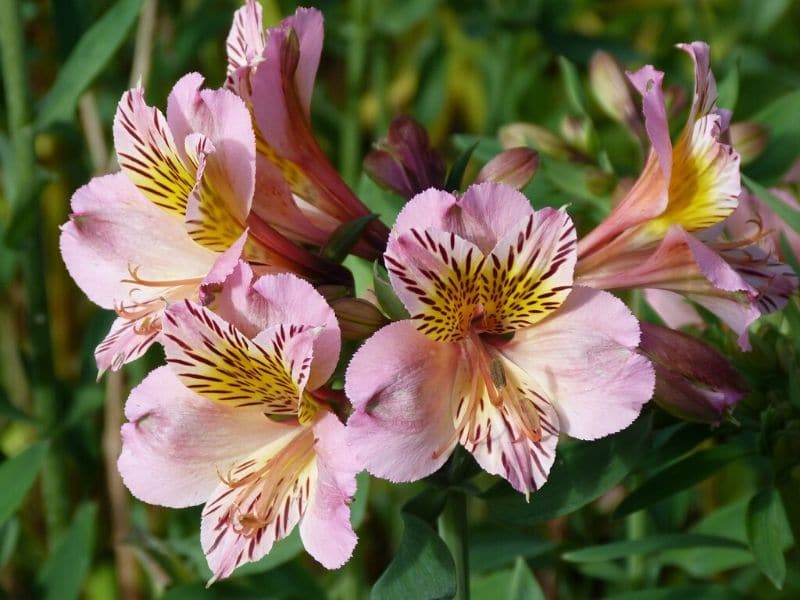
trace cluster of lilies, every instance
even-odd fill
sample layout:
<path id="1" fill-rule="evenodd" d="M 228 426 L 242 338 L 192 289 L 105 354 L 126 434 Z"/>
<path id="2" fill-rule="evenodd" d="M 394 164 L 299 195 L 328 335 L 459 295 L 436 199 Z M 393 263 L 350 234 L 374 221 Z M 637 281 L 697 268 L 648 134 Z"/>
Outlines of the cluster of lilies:
<path id="1" fill-rule="evenodd" d="M 134 496 L 153 504 L 182 507 L 204 503 L 200 539 L 215 579 L 227 577 L 241 564 L 259 559 L 298 525 L 305 549 L 326 568 L 337 568 L 348 560 L 357 542 L 348 509 L 360 470 L 397 482 L 416 481 L 437 471 L 460 443 L 485 471 L 502 477 L 526 496 L 546 483 L 561 433 L 589 441 L 627 428 L 654 394 L 683 417 L 717 424 L 743 394 L 723 357 L 690 335 L 640 321 L 612 291 L 641 289 L 666 323 L 678 326 L 690 300 L 717 315 L 748 349 L 748 326 L 763 314 L 780 309 L 797 289 L 797 277 L 779 256 L 776 216 L 741 189 L 739 156 L 727 139 L 730 114 L 716 107 L 716 88 L 705 43 L 680 45 L 695 63 L 695 88 L 687 123 L 672 141 L 660 72 L 648 65 L 628 77 L 641 96 L 650 153 L 638 178 L 599 226 L 579 238 L 567 209 L 534 208 L 520 191 L 535 171 L 535 153 L 512 148 L 489 163 L 462 195 L 443 189 L 443 164 L 418 125 L 401 117 L 366 162 L 371 173 L 409 200 L 389 230 L 342 180 L 313 135 L 309 107 L 324 38 L 321 12 L 302 8 L 275 28 L 263 29 L 260 4 L 251 0 L 236 12 L 227 42 L 228 72 L 223 89 L 206 89 L 199 73 L 186 74 L 172 89 L 165 113 L 147 104 L 141 87 L 123 94 L 112 129 L 120 172 L 94 179 L 73 194 L 71 219 L 62 227 L 61 250 L 71 276 L 92 301 L 118 315 L 95 354 L 99 370 L 118 370 L 156 344 L 163 346 L 167 364 L 152 371 L 128 397 L 118 470 Z M 349 251 L 385 266 L 391 286 L 406 312 L 394 321 L 372 296 L 332 307 L 331 290 L 347 289 L 350 272 L 319 250 L 353 222 L 362 223 Z M 362 324 L 379 315 L 342 375 L 335 375 L 349 318 Z"/>

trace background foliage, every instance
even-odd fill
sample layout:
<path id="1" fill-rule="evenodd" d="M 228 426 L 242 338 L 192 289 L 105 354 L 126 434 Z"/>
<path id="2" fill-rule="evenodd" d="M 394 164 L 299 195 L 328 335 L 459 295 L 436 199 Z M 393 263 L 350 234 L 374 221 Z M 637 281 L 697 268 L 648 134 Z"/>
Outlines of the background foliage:
<path id="1" fill-rule="evenodd" d="M 199 509 L 161 510 L 132 500 L 115 471 L 125 395 L 161 357 L 156 352 L 97 383 L 92 351 L 110 325 L 111 315 L 90 305 L 68 277 L 57 250 L 58 225 L 67 219 L 70 194 L 91 176 L 112 169 L 111 122 L 119 96 L 141 77 L 149 102 L 162 106 L 176 78 L 197 69 L 212 87 L 223 83 L 225 65 L 224 40 L 238 2 L 209 0 L 11 1 L 0 2 L 3 60 L 0 224 L 0 588 L 9 597 L 86 598 L 226 598 L 232 596 L 282 598 L 446 598 L 454 592 L 453 560 L 434 531 L 448 485 L 467 486 L 473 598 L 787 598 L 800 596 L 800 573 L 794 541 L 800 534 L 800 314 L 796 298 L 784 312 L 762 320 L 753 337 L 753 353 L 739 354 L 729 333 L 711 318 L 703 337 L 732 357 L 752 389 L 731 422 L 717 429 L 681 423 L 650 408 L 631 429 L 597 443 L 564 443 L 549 483 L 527 503 L 504 484 L 473 472 L 470 459 L 457 456 L 422 494 L 423 485 L 394 486 L 362 476 L 353 512 L 361 540 L 352 561 L 338 572 L 325 572 L 303 553 L 296 535 L 281 543 L 263 561 L 243 567 L 231 579 L 203 590 L 209 574 L 198 541 Z M 787 0 L 670 1 L 427 0 L 318 2 L 326 17 L 326 43 L 313 105 L 314 128 L 325 150 L 368 205 L 390 224 L 401 203 L 361 175 L 360 161 L 394 114 L 405 110 L 429 127 L 434 143 L 452 158 L 479 139 L 467 173 L 473 173 L 498 149 L 497 128 L 512 121 L 532 121 L 559 133 L 565 115 L 591 122 L 594 135 L 579 163 L 547 157 L 527 192 L 535 206 L 567 204 L 584 231 L 606 213 L 617 178 L 635 175 L 643 158 L 635 140 L 604 115 L 586 85 L 587 64 L 594 50 L 606 49 L 631 69 L 649 62 L 666 71 L 668 80 L 690 90 L 691 64 L 672 44 L 699 39 L 710 42 L 723 107 L 735 109 L 734 121 L 755 120 L 769 131 L 768 147 L 744 172 L 765 186 L 776 182 L 800 151 L 800 3 Z M 267 23 L 294 11 L 291 2 L 264 2 Z M 372 282 L 370 266 L 351 262 L 361 288 Z"/>

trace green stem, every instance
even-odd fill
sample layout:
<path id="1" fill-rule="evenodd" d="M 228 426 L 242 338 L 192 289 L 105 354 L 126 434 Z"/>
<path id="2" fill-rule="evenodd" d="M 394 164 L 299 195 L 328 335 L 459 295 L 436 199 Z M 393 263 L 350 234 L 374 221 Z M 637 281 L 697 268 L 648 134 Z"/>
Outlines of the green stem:
<path id="1" fill-rule="evenodd" d="M 466 510 L 466 497 L 462 492 L 451 490 L 448 494 L 446 505 L 439 519 L 438 527 L 440 536 L 452 553 L 456 569 L 457 588 L 455 600 L 469 600 L 469 580 L 468 524 Z"/>
<path id="2" fill-rule="evenodd" d="M 7 0 L 0 2 L 0 43 L 9 132 L 13 151 L 13 174 L 14 178 L 10 196 L 12 215 L 20 211 L 37 212 L 39 187 L 36 175 L 36 165 L 33 144 L 33 131 L 30 125 L 25 53 L 22 35 L 23 27 L 19 11 L 19 2 Z M 24 241 L 21 252 L 22 275 L 27 295 L 29 326 L 31 341 L 31 385 L 35 411 L 46 431 L 50 430 L 58 420 L 58 410 L 49 323 L 41 233 L 38 227 Z M 66 522 L 65 476 L 57 450 L 53 448 L 46 459 L 42 472 L 42 482 L 49 537 L 53 541 Z"/>
<path id="3" fill-rule="evenodd" d="M 365 0 L 350 0 L 351 29 L 346 64 L 346 76 L 347 98 L 346 113 L 342 123 L 340 143 L 341 171 L 344 179 L 351 187 L 355 184 L 359 170 L 360 152 L 360 138 L 359 105 L 361 96 L 363 77 L 366 60 L 366 47 L 367 29 L 366 25 L 367 13 Z"/>

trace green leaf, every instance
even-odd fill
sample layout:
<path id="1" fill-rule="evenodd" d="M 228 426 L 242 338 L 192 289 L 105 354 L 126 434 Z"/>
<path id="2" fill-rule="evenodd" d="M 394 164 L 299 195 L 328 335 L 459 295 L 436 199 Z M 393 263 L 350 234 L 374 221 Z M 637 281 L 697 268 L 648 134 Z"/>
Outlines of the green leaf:
<path id="1" fill-rule="evenodd" d="M 751 120 L 766 127 L 769 133 L 769 144 L 763 153 L 751 164 L 747 166 L 747 172 L 750 177 L 764 181 L 773 182 L 778 180 L 792 164 L 800 151 L 800 119 L 796 118 L 800 110 L 800 90 L 781 96 L 754 116 Z"/>
<path id="2" fill-rule="evenodd" d="M 543 555 L 549 552 L 554 548 L 554 544 L 530 533 L 514 529 L 505 529 L 495 525 L 471 529 L 469 537 L 469 553 L 472 572 L 484 572 L 493 570 L 511 563 L 518 557 L 525 558 L 531 558 Z"/>
<path id="3" fill-rule="evenodd" d="M 781 544 L 781 531 L 786 528 L 786 520 L 780 497 L 775 489 L 770 488 L 761 491 L 752 498 L 748 506 L 746 520 L 748 539 L 758 567 L 770 580 L 777 589 L 781 591 L 786 575 L 786 565 Z"/>
<path id="4" fill-rule="evenodd" d="M 690 487 L 704 480 L 732 461 L 749 453 L 738 446 L 722 445 L 696 452 L 662 470 L 647 480 L 624 499 L 614 511 L 614 517 L 621 517 L 642 509 Z"/>
<path id="5" fill-rule="evenodd" d="M 445 190 L 453 192 L 457 192 L 461 189 L 463 177 L 470 159 L 480 141 L 476 141 L 461 153 L 454 162 L 446 178 L 445 185 Z"/>
<path id="6" fill-rule="evenodd" d="M 591 562 L 613 560 L 633 555 L 648 554 L 664 550 L 700 547 L 708 547 L 745 548 L 743 543 L 723 537 L 697 534 L 662 534 L 634 540 L 629 540 L 593 546 L 567 552 L 562 555 L 563 559 L 570 562 Z"/>
<path id="7" fill-rule="evenodd" d="M 46 456 L 47 442 L 40 442 L 31 446 L 18 455 L 3 462 L 0 466 L 0 525 L 4 524 L 9 517 L 14 513 L 25 498 L 33 484 Z"/>
<path id="8" fill-rule="evenodd" d="M 729 588 L 717 585 L 691 585 L 687 586 L 664 587 L 656 589 L 639 590 L 613 595 L 605 596 L 605 600 L 684 600 L 691 599 L 714 600 L 745 600 L 745 597 Z"/>
<path id="9" fill-rule="evenodd" d="M 355 495 L 350 506 L 351 522 L 354 530 L 357 530 L 363 521 L 366 515 L 368 495 L 369 497 L 370 477 L 368 472 L 364 471 L 356 475 L 357 486 Z"/>
<path id="10" fill-rule="evenodd" d="M 514 525 L 531 524 L 547 520 L 572 512 L 594 500 L 621 481 L 630 471 L 644 453 L 645 443 L 650 431 L 652 417 L 652 413 L 642 416 L 630 427 L 616 434 L 595 441 L 566 443 L 558 448 L 556 461 L 544 486 L 530 496 L 530 502 L 526 503 L 524 496 L 514 491 L 504 481 L 496 485 L 483 495 L 489 505 L 490 516 L 497 521 Z"/>
<path id="11" fill-rule="evenodd" d="M 544 600 L 545 597 L 538 583 L 525 562 L 522 558 L 517 558 L 512 574 L 508 593 L 505 597 L 509 600 Z"/>
<path id="12" fill-rule="evenodd" d="M 373 288 L 381 308 L 388 317 L 394 321 L 408 319 L 410 315 L 400 299 L 396 295 L 389 281 L 387 272 L 376 260 L 373 264 Z"/>
<path id="13" fill-rule="evenodd" d="M 42 129 L 60 120 L 69 120 L 81 95 L 89 86 L 122 44 L 139 13 L 141 0 L 120 0 L 103 15 L 80 39 L 64 64 L 60 68 L 55 82 L 41 103 L 35 123 L 36 129 Z"/>
<path id="14" fill-rule="evenodd" d="M 405 527 L 403 537 L 394 559 L 375 584 L 370 597 L 375 600 L 406 600 L 411 598 L 441 599 L 454 597 L 456 590 L 455 565 L 447 547 L 432 528 L 420 519 L 410 514 L 402 513 Z"/>
<path id="15" fill-rule="evenodd" d="M 765 187 L 743 174 L 742 179 L 749 189 L 762 200 L 788 225 L 797 232 L 800 232 L 800 211 L 792 208 L 778 198 Z"/>
<path id="16" fill-rule="evenodd" d="M 373 221 L 378 218 L 378 214 L 370 214 L 345 223 L 336 228 L 322 249 L 320 253 L 324 258 L 336 263 L 340 263 L 345 259 L 352 249 L 358 242 L 365 228 Z"/>
<path id="17" fill-rule="evenodd" d="M 727 75 L 720 83 L 718 89 L 718 105 L 726 110 L 734 111 L 738 99 L 739 87 L 739 71 L 738 64 L 734 66 Z"/>
<path id="18" fill-rule="evenodd" d="M 558 63 L 562 75 L 564 87 L 568 102 L 572 111 L 577 114 L 583 116 L 587 116 L 585 97 L 577 70 L 573 64 L 568 59 L 563 56 L 558 56 Z"/>
<path id="19" fill-rule="evenodd" d="M 46 592 L 45 598 L 49 600 L 66 600 L 78 597 L 92 561 L 92 552 L 97 511 L 96 503 L 83 503 L 76 511 L 69 529 L 53 548 L 51 553 L 39 572 L 39 582 Z"/>
<path id="20" fill-rule="evenodd" d="M 20 534 L 20 523 L 18 517 L 13 517 L 7 521 L 4 525 L 0 526 L 0 571 L 6 565 L 14 553 Z"/>

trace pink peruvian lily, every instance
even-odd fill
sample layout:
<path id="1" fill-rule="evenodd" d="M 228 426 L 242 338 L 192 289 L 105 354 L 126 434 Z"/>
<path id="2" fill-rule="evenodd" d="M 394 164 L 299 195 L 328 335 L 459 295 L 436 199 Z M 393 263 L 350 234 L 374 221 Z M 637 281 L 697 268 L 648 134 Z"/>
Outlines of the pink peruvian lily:
<path id="1" fill-rule="evenodd" d="M 321 398 L 320 388 L 334 372 L 340 349 L 340 332 L 332 309 L 310 284 L 290 274 L 264 276 L 252 283 L 252 270 L 243 262 L 234 269 L 218 299 L 220 316 L 189 301 L 173 304 L 165 311 L 163 339 L 168 365 L 155 370 L 132 392 L 125 408 L 129 422 L 122 426 L 123 449 L 117 466 L 130 492 L 145 502 L 172 507 L 187 507 L 205 502 L 201 526 L 201 543 L 215 580 L 226 577 L 239 565 L 262 558 L 277 540 L 284 538 L 298 525 L 305 549 L 326 568 L 338 568 L 348 560 L 357 541 L 349 519 L 349 503 L 355 491 L 355 475 L 360 469 L 346 445 L 345 428 Z"/>
<path id="2" fill-rule="evenodd" d="M 395 481 L 412 481 L 430 474 L 441 467 L 460 442 L 487 472 L 500 475 L 526 495 L 546 482 L 560 432 L 582 439 L 595 439 L 620 430 L 633 422 L 654 391 L 654 371 L 648 360 L 637 353 L 639 324 L 623 303 L 607 292 L 572 286 L 576 252 L 575 226 L 565 212 L 547 208 L 534 212 L 524 195 L 503 184 L 485 183 L 471 186 L 461 199 L 443 191 L 429 190 L 414 197 L 401 212 L 390 236 L 385 259 L 393 287 L 412 317 L 388 325 L 367 340 L 353 358 L 346 373 L 346 392 L 355 408 L 348 422 L 352 449 L 371 473 Z"/>
<path id="3" fill-rule="evenodd" d="M 253 211 L 291 239 L 323 247 L 338 226 L 367 215 L 371 213 L 342 180 L 321 149 L 311 130 L 310 103 L 323 43 L 323 16 L 317 9 L 298 8 L 294 15 L 283 20 L 279 26 L 264 30 L 261 5 L 255 0 L 250 0 L 235 13 L 232 28 L 227 39 L 228 71 L 226 86 L 245 100 L 253 115 L 256 134 L 257 162 L 256 198 Z M 370 260 L 379 257 L 385 246 L 388 230 L 379 221 L 372 221 L 353 252 Z"/>
<path id="4" fill-rule="evenodd" d="M 638 288 L 661 290 L 651 294 L 652 300 L 674 306 L 675 293 L 690 299 L 715 313 L 737 333 L 741 347 L 748 349 L 747 327 L 764 312 L 769 312 L 786 302 L 785 267 L 752 247 L 753 240 L 717 240 L 712 229 L 735 210 L 740 192 L 739 157 L 732 147 L 719 141 L 728 126 L 730 114 L 716 107 L 716 83 L 709 67 L 709 48 L 703 42 L 678 45 L 693 58 L 695 66 L 694 99 L 687 123 L 674 145 L 670 139 L 662 87 L 663 74 L 648 65 L 628 77 L 643 97 L 645 124 L 652 148 L 642 173 L 630 191 L 606 219 L 578 243 L 579 262 L 576 267 L 576 281 L 582 285 L 603 289 Z M 688 317 L 675 314 L 673 322 Z"/>
<path id="5" fill-rule="evenodd" d="M 114 124 L 115 145 L 121 173 L 96 178 L 73 194 L 71 219 L 61 229 L 61 252 L 72 278 L 92 301 L 119 314 L 109 334 L 95 352 L 99 370 L 115 369 L 141 355 L 158 337 L 164 306 L 184 298 L 199 300 L 202 291 L 218 287 L 242 255 L 261 273 L 291 271 L 316 279 L 332 273 L 331 265 L 292 243 L 263 222 L 249 217 L 255 181 L 255 142 L 249 114 L 242 101 L 228 90 L 200 90 L 203 78 L 197 73 L 186 75 L 175 85 L 169 97 L 166 117 L 158 110 L 146 105 L 141 87 L 125 92 L 119 104 Z"/>

